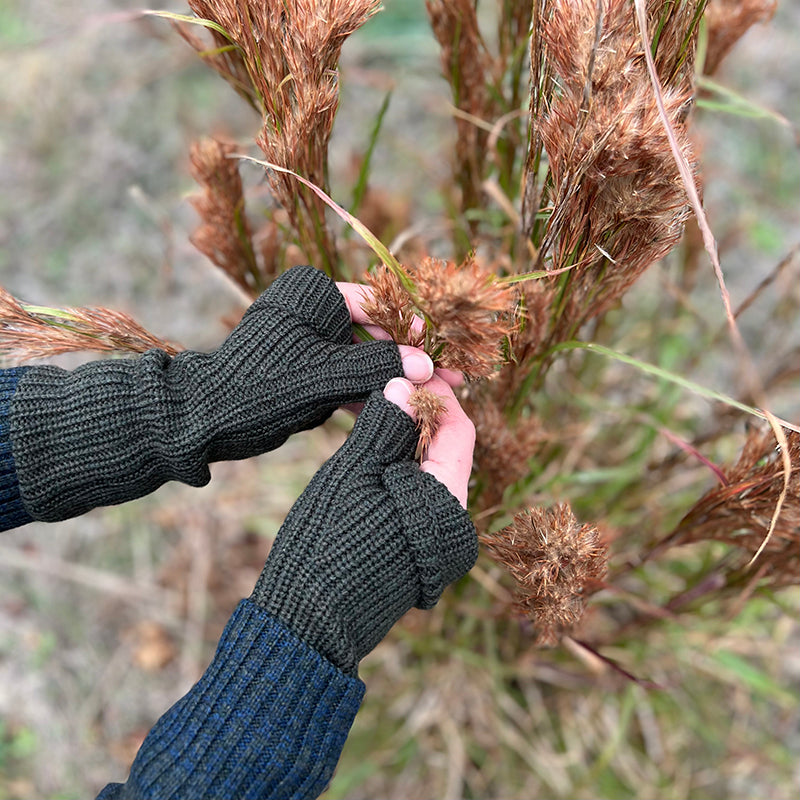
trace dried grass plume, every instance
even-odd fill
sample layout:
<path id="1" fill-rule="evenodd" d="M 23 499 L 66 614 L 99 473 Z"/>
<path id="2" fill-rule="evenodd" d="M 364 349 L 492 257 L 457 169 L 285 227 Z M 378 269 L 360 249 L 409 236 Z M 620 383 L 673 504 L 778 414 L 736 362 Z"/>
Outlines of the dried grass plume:
<path id="1" fill-rule="evenodd" d="M 0 287 L 0 356 L 17 363 L 39 358 L 45 358 L 64 353 L 84 351 L 142 353 L 158 347 L 171 355 L 177 354 L 180 348 L 150 333 L 127 314 L 101 307 L 57 309 L 25 305 Z"/>
<path id="2" fill-rule="evenodd" d="M 709 0 L 704 15 L 708 33 L 708 40 L 703 70 L 706 74 L 713 75 L 722 61 L 736 43 L 754 24 L 766 22 L 771 19 L 777 8 L 778 0 Z"/>
<path id="3" fill-rule="evenodd" d="M 668 253 L 679 241 L 689 213 L 688 201 L 659 114 L 637 32 L 634 13 L 628 0 L 557 0 L 539 9 L 531 50 L 533 89 L 531 101 L 531 140 L 527 168 L 523 226 L 526 233 L 542 231 L 536 268 L 574 268 L 559 277 L 559 290 L 554 296 L 549 344 L 572 338 L 584 323 L 606 312 L 650 265 Z M 679 3 L 650 3 L 650 25 L 661 25 L 656 60 L 669 118 L 691 165 L 695 162 L 684 123 L 693 98 L 692 73 L 698 2 L 691 0 Z M 547 155 L 548 173 L 537 192 L 534 187 L 543 152 Z"/>
<path id="4" fill-rule="evenodd" d="M 379 0 L 189 0 L 189 5 L 198 17 L 215 22 L 226 33 L 212 32 L 218 52 L 209 59 L 205 54 L 209 49 L 192 34 L 185 31 L 184 38 L 260 112 L 263 124 L 257 142 L 269 162 L 294 171 L 321 188 L 327 189 L 327 161 L 328 145 L 339 100 L 338 61 L 345 40 L 379 10 Z M 275 197 L 287 212 L 306 258 L 332 272 L 337 262 L 334 242 L 326 226 L 324 204 L 311 192 L 300 186 L 288 175 L 275 173 L 268 176 Z"/>
<path id="5" fill-rule="evenodd" d="M 446 411 L 446 406 L 443 399 L 423 386 L 417 386 L 407 401 L 416 413 L 416 424 L 419 435 L 416 456 L 420 461 L 424 460 L 429 446 L 439 429 Z"/>
<path id="6" fill-rule="evenodd" d="M 542 645 L 554 645 L 577 624 L 584 612 L 587 595 L 597 587 L 607 571 L 607 546 L 596 527 L 578 523 L 568 504 L 560 504 L 551 509 L 533 508 L 516 515 L 512 524 L 496 533 L 483 535 L 481 539 L 492 558 L 504 566 L 517 581 L 516 610 L 531 618 L 535 626 L 537 642 Z"/>
<path id="7" fill-rule="evenodd" d="M 471 257 L 460 265 L 426 256 L 414 266 L 406 268 L 406 276 L 414 288 L 409 292 L 393 272 L 382 266 L 366 277 L 373 289 L 373 299 L 362 305 L 368 316 L 400 343 L 423 347 L 437 366 L 462 372 L 473 379 L 490 377 L 505 359 L 504 347 L 515 326 L 516 294 L 511 286 L 480 266 Z M 415 314 L 424 321 L 424 326 L 414 325 Z"/>
<path id="8" fill-rule="evenodd" d="M 784 486 L 784 471 L 783 462 L 772 431 L 753 429 L 749 433 L 741 453 L 735 464 L 722 470 L 726 482 L 706 493 L 687 513 L 667 540 L 671 544 L 685 544 L 702 541 L 722 541 L 740 549 L 739 568 L 744 567 L 763 542 L 770 529 L 771 519 Z M 800 568 L 800 433 L 785 431 L 792 470 L 789 479 L 789 489 L 772 533 L 758 562 L 767 583 L 774 588 L 796 584 Z"/>
<path id="9" fill-rule="evenodd" d="M 190 150 L 190 169 L 192 176 L 202 189 L 201 194 L 190 199 L 200 218 L 200 224 L 191 236 L 191 242 L 238 285 L 248 296 L 255 297 L 269 284 L 268 276 L 262 275 L 255 254 L 251 229 L 246 213 L 244 192 L 237 159 L 231 157 L 237 149 L 233 143 L 209 139 L 192 143 Z"/>

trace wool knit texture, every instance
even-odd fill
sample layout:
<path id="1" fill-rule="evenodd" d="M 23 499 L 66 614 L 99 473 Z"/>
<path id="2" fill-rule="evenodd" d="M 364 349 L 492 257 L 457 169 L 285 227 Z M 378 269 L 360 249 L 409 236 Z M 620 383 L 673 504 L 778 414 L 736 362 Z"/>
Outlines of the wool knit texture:
<path id="1" fill-rule="evenodd" d="M 286 271 L 248 310 L 228 339 L 213 353 L 184 352 L 173 358 L 155 349 L 136 359 L 91 362 L 72 371 L 47 366 L 28 369 L 20 378 L 9 409 L 10 436 L 24 510 L 34 519 L 52 521 L 73 517 L 97 506 L 116 504 L 145 495 L 171 479 L 199 487 L 210 481 L 209 462 L 250 457 L 277 448 L 291 434 L 320 424 L 340 405 L 362 400 L 402 372 L 401 356 L 394 342 L 353 343 L 347 303 L 332 281 L 319 271 L 306 265 Z"/>
<path id="2" fill-rule="evenodd" d="M 141 746 L 125 784 L 108 784 L 97 800 L 215 800 L 316 798 L 328 785 L 365 690 L 362 681 L 345 675 L 251 601 L 242 601 L 226 626 L 214 659 L 198 683 L 156 722 Z"/>
<path id="3" fill-rule="evenodd" d="M 251 598 L 347 674 L 356 675 L 359 661 L 381 641 L 395 622 L 412 607 L 431 608 L 448 584 L 465 574 L 474 565 L 478 552 L 477 535 L 468 514 L 453 495 L 431 475 L 421 471 L 413 458 L 418 437 L 413 422 L 401 409 L 376 392 L 372 394 L 345 444 L 321 467 L 284 521 Z"/>

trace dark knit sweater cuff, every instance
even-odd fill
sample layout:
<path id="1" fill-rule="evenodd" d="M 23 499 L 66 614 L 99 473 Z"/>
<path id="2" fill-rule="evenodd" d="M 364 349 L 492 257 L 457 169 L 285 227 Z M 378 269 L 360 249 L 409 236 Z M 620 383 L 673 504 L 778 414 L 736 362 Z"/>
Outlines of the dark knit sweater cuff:
<path id="1" fill-rule="evenodd" d="M 420 586 L 420 593 L 415 606 L 421 609 L 430 609 L 436 604 L 445 588 L 468 572 L 474 566 L 478 556 L 478 543 L 469 514 L 443 484 L 432 475 L 421 471 L 416 464 L 405 462 L 391 466 L 385 475 L 384 482 L 402 519 L 409 550 L 413 555 Z M 415 498 L 415 503 L 403 502 L 409 497 Z"/>
<path id="2" fill-rule="evenodd" d="M 251 600 L 240 602 L 221 638 L 213 661 L 194 688 L 159 719 L 144 741 L 125 784 L 110 784 L 100 794 L 97 800 L 119 800 L 123 798 L 179 800 L 244 797 L 317 798 L 329 782 L 366 688 L 360 680 L 345 675 Z"/>
<path id="3" fill-rule="evenodd" d="M 28 513 L 22 501 L 15 463 L 11 447 L 9 421 L 9 407 L 16 390 L 19 379 L 30 368 L 20 367 L 0 371 L 0 530 L 8 530 L 31 522 L 33 518 Z"/>

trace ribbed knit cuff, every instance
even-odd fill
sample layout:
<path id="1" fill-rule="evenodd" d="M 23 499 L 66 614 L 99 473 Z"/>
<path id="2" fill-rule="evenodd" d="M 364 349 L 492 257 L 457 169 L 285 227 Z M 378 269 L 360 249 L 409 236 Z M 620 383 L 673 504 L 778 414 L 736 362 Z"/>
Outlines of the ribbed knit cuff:
<path id="1" fill-rule="evenodd" d="M 0 531 L 14 528 L 31 522 L 33 518 L 28 513 L 22 501 L 11 445 L 9 423 L 9 407 L 16 390 L 19 379 L 30 368 L 20 367 L 0 371 Z"/>
<path id="2" fill-rule="evenodd" d="M 32 369 L 22 377 L 10 407 L 9 417 L 20 490 L 26 508 L 36 520 L 51 522 L 71 518 L 97 507 L 125 502 L 148 494 L 169 480 L 179 480 L 192 486 L 204 486 L 210 479 L 210 472 L 198 444 L 194 422 L 206 423 L 206 418 L 195 412 L 194 420 L 188 418 L 186 394 L 191 391 L 190 381 L 170 377 L 170 356 L 155 348 L 135 359 L 113 359 L 93 361 L 68 371 L 48 364 Z"/>
<path id="3" fill-rule="evenodd" d="M 121 800 L 125 798 L 175 800 L 226 798 L 316 798 L 328 785 L 365 690 L 362 681 L 344 674 L 251 600 L 241 601 L 221 637 L 214 660 L 194 688 L 159 719 L 146 738 L 134 762 L 127 783 L 107 785 L 97 800 Z"/>
<path id="4" fill-rule="evenodd" d="M 371 395 L 345 444 L 320 468 L 285 519 L 251 597 L 347 674 L 356 675 L 359 661 L 379 643 L 398 619 L 412 607 L 431 608 L 447 585 L 467 572 L 477 559 L 477 538 L 470 517 L 451 493 L 431 475 L 422 472 L 412 459 L 417 439 L 414 423 L 401 409 L 376 392 Z"/>
<path id="5" fill-rule="evenodd" d="M 445 588 L 451 583 L 464 575 L 474 566 L 478 556 L 478 543 L 469 514 L 443 484 L 432 475 L 422 472 L 415 464 L 404 462 L 389 467 L 383 481 L 402 519 L 406 540 L 413 555 L 421 591 L 416 604 L 416 608 L 429 609 L 436 604 Z M 414 502 L 408 502 L 408 498 L 414 498 Z"/>

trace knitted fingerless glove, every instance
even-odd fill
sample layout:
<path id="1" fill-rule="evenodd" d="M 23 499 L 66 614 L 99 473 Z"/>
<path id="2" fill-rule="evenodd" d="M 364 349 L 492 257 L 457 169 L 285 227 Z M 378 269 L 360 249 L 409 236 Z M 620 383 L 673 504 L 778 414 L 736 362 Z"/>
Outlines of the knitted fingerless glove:
<path id="1" fill-rule="evenodd" d="M 343 447 L 316 473 L 282 525 L 251 598 L 348 675 L 356 675 L 359 661 L 381 641 L 395 622 L 412 607 L 431 608 L 445 587 L 471 569 L 478 555 L 477 535 L 468 514 L 440 481 L 420 470 L 414 459 L 417 436 L 413 422 L 403 411 L 376 392 L 371 396 Z"/>
<path id="2" fill-rule="evenodd" d="M 52 521 L 69 518 L 98 506 L 120 503 L 146 494 L 172 479 L 199 487 L 210 480 L 209 462 L 245 458 L 277 448 L 291 434 L 320 424 L 340 405 L 361 400 L 403 371 L 398 348 L 391 342 L 352 343 L 350 317 L 343 297 L 331 280 L 313 267 L 295 267 L 284 274 L 248 309 L 239 325 L 216 351 L 210 353 L 184 352 L 173 358 L 155 349 L 137 359 L 96 361 L 69 372 L 52 366 L 28 369 L 19 381 L 9 412 L 12 447 L 23 505 L 33 519 Z"/>

